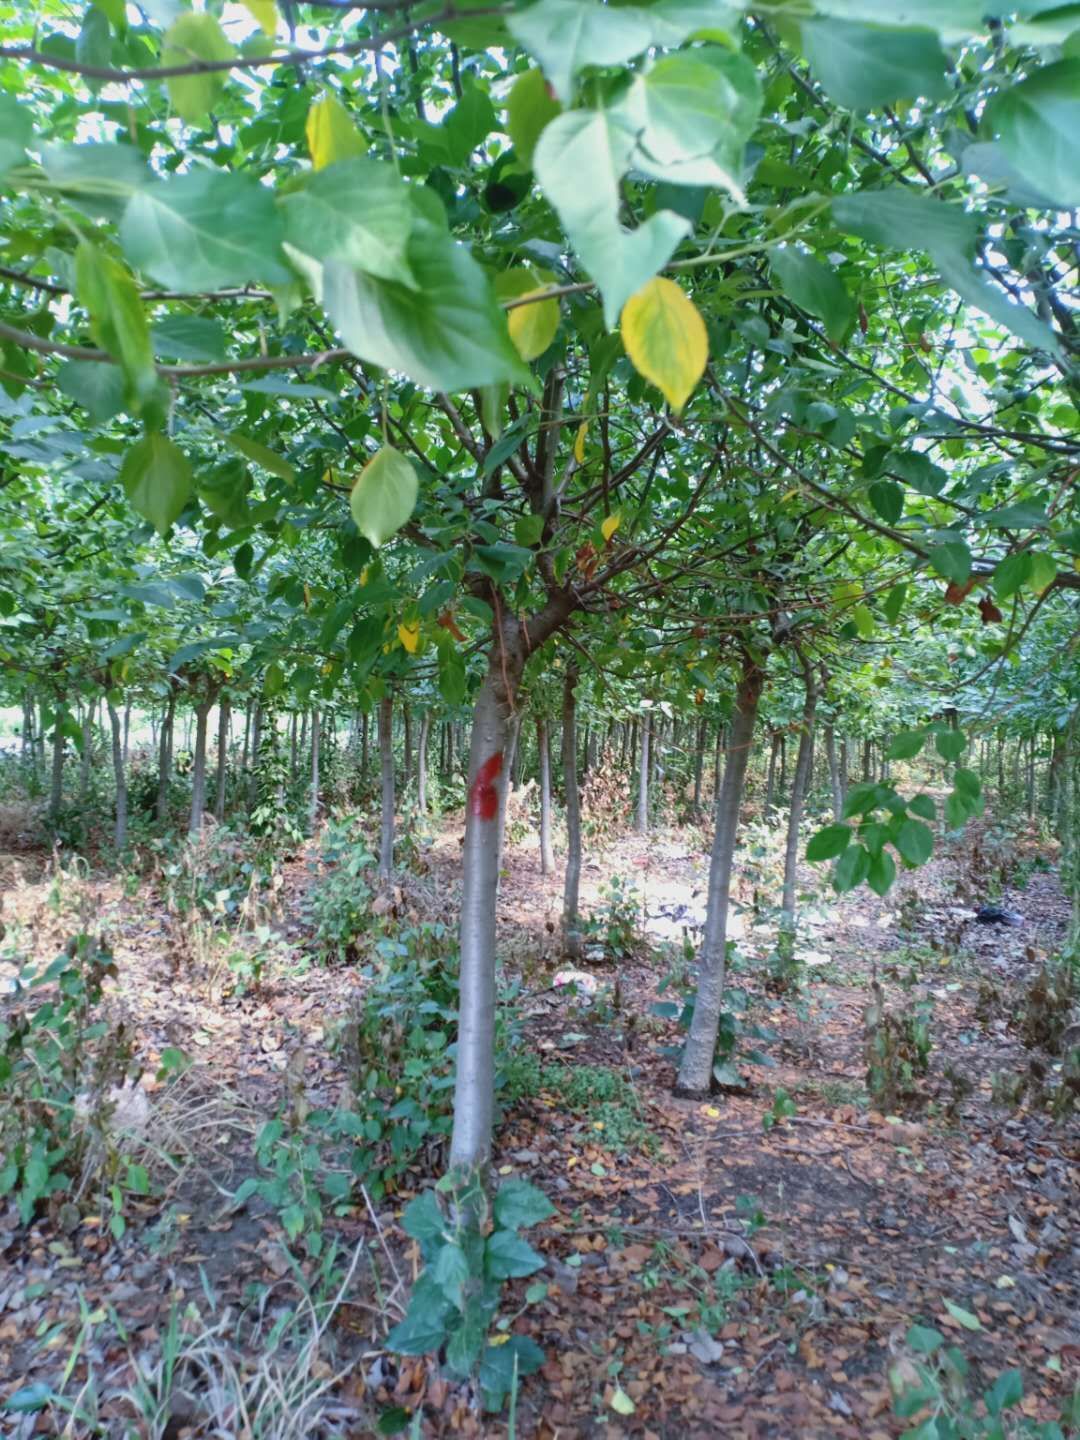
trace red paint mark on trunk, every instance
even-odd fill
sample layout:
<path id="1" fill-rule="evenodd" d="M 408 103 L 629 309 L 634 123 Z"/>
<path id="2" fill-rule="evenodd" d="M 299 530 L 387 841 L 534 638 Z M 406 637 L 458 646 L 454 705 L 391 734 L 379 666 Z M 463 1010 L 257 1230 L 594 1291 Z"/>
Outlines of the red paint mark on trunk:
<path id="1" fill-rule="evenodd" d="M 470 790 L 470 810 L 473 816 L 488 821 L 494 820 L 498 812 L 498 791 L 495 782 L 501 773 L 503 765 L 503 753 L 499 751 L 490 756 L 479 768 Z"/>

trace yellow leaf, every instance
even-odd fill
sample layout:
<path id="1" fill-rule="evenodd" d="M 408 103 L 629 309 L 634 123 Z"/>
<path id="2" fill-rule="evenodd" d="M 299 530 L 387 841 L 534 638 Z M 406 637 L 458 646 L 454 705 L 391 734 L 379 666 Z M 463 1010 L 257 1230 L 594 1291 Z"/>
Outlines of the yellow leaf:
<path id="1" fill-rule="evenodd" d="M 319 170 L 337 161 L 366 154 L 368 146 L 365 139 L 356 128 L 341 102 L 332 94 L 328 93 L 312 104 L 308 112 L 305 128 L 306 138 L 314 169 Z"/>
<path id="2" fill-rule="evenodd" d="M 408 653 L 412 654 L 416 653 L 419 641 L 420 628 L 418 622 L 400 623 L 398 629 L 398 637 L 402 645 Z"/>
<path id="3" fill-rule="evenodd" d="M 506 1165 L 499 1168 L 498 1173 L 505 1176 L 513 1173 L 513 1165 Z"/>
<path id="4" fill-rule="evenodd" d="M 509 1332 L 503 1332 L 490 1337 L 488 1343 L 490 1347 L 496 1347 L 508 1343 L 511 1337 Z"/>
<path id="5" fill-rule="evenodd" d="M 720 1118 L 720 1112 L 718 1108 L 711 1106 L 707 1106 L 704 1110 L 705 1115 L 711 1118 Z"/>
<path id="6" fill-rule="evenodd" d="M 601 532 L 606 543 L 610 543 L 612 537 L 619 528 L 621 523 L 621 516 L 617 511 L 604 519 L 601 525 Z"/>
<path id="7" fill-rule="evenodd" d="M 611 1408 L 618 1414 L 622 1416 L 629 1416 L 634 1414 L 636 1409 L 635 1403 L 621 1387 L 617 1386 L 609 1403 Z"/>
<path id="8" fill-rule="evenodd" d="M 573 449 L 574 457 L 578 464 L 584 464 L 585 458 L 585 441 L 588 433 L 589 421 L 583 421 L 579 426 L 576 436 Z"/>
<path id="9" fill-rule="evenodd" d="M 633 295 L 624 306 L 621 319 L 621 335 L 628 355 L 640 374 L 659 388 L 675 412 L 680 412 L 704 372 L 708 357 L 708 342 L 705 324 L 695 305 L 674 281 L 656 276 Z"/>
<path id="10" fill-rule="evenodd" d="M 275 36 L 277 25 L 277 12 L 274 0 L 241 0 L 245 7 L 257 22 L 265 34 L 269 36 Z"/>
<path id="11" fill-rule="evenodd" d="M 558 301 L 551 299 L 513 307 L 508 312 L 508 326 L 511 339 L 522 359 L 527 362 L 537 358 L 548 349 L 558 329 L 560 315 Z M 525 298 L 541 294 L 550 286 L 556 284 L 556 278 L 551 272 L 530 266 L 516 267 L 497 276 L 495 282 L 496 293 L 501 301 Z"/>

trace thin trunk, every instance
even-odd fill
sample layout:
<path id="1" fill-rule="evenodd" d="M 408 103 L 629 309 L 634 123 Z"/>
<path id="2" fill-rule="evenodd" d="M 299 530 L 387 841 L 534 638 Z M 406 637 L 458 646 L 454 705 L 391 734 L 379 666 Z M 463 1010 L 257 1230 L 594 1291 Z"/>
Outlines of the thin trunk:
<path id="1" fill-rule="evenodd" d="M 725 985 L 727 916 L 734 854 L 748 760 L 764 676 L 756 661 L 745 656 L 730 731 L 728 755 L 717 808 L 716 825 L 711 861 L 706 922 L 699 958 L 699 980 L 691 1027 L 682 1058 L 676 1090 L 679 1094 L 700 1095 L 709 1092 Z"/>
<path id="2" fill-rule="evenodd" d="M 249 702 L 245 707 L 245 721 L 240 764 L 241 772 L 248 770 L 250 755 L 250 744 L 252 713 L 252 707 Z"/>
<path id="3" fill-rule="evenodd" d="M 694 760 L 694 771 L 693 808 L 695 812 L 700 810 L 703 786 L 704 760 L 707 736 L 707 727 L 705 719 L 701 717 L 698 721 L 696 733 Z"/>
<path id="4" fill-rule="evenodd" d="M 718 723 L 714 751 L 713 776 L 711 802 L 714 811 L 721 787 L 723 761 L 726 741 L 725 736 L 725 727 L 722 723 Z"/>
<path id="5" fill-rule="evenodd" d="M 126 765 L 129 757 L 129 742 L 132 705 L 129 701 L 125 706 L 124 710 L 123 725 L 123 757 Z"/>
<path id="6" fill-rule="evenodd" d="M 408 705 L 403 705 L 402 710 L 404 735 L 402 792 L 407 793 L 412 777 L 412 725 L 411 710 Z"/>
<path id="7" fill-rule="evenodd" d="M 551 774 L 549 740 L 546 718 L 539 714 L 536 719 L 536 727 L 539 773 L 540 807 L 540 858 L 542 875 L 552 874 L 554 868 L 554 859 L 552 843 L 551 790 Z"/>
<path id="8" fill-rule="evenodd" d="M 507 646 L 498 669 L 490 668 L 476 699 L 469 764 L 461 908 L 460 967 L 460 1001 L 453 1131 L 450 1152 L 450 1168 L 470 1171 L 485 1164 L 490 1154 L 494 1098 L 495 958 L 495 922 L 499 859 L 500 818 L 505 806 L 508 748 L 512 738 L 510 702 L 521 672 L 521 659 Z M 499 694 L 498 684 L 507 684 L 510 694 Z"/>
<path id="9" fill-rule="evenodd" d="M 361 756 L 360 761 L 362 784 L 366 782 L 370 759 L 370 718 L 368 712 L 364 711 L 361 718 Z"/>
<path id="10" fill-rule="evenodd" d="M 317 827 L 320 808 L 320 746 L 321 732 L 320 711 L 313 707 L 311 723 L 311 785 L 309 819 L 313 834 Z"/>
<path id="11" fill-rule="evenodd" d="M 643 835 L 648 832 L 649 820 L 650 733 L 651 717 L 646 711 L 642 716 L 640 730 L 640 755 L 636 823 L 636 830 Z"/>
<path id="12" fill-rule="evenodd" d="M 299 724 L 297 712 L 294 711 L 291 716 L 290 725 L 289 754 L 289 764 L 290 776 L 294 781 L 298 775 L 299 755 Z"/>
<path id="13" fill-rule="evenodd" d="M 780 746 L 780 733 L 774 733 L 771 738 L 766 785 L 766 790 L 763 813 L 766 819 L 771 818 L 774 808 L 776 796 L 776 784 L 777 762 Z"/>
<path id="14" fill-rule="evenodd" d="M 114 841 L 117 849 L 122 849 L 126 843 L 128 801 L 123 748 L 122 723 L 120 714 L 109 699 L 107 704 L 111 730 L 113 769 L 116 795 Z"/>
<path id="15" fill-rule="evenodd" d="M 258 795 L 258 783 L 259 755 L 262 738 L 262 730 L 264 717 L 261 699 L 255 702 L 252 718 L 251 729 L 251 772 L 249 792 L 251 805 L 254 805 Z"/>
<path id="16" fill-rule="evenodd" d="M 421 718 L 417 748 L 417 809 L 420 814 L 427 814 L 427 786 L 428 746 L 431 723 L 430 712 L 425 711 Z"/>
<path id="17" fill-rule="evenodd" d="M 873 747 L 872 740 L 866 738 L 863 743 L 862 756 L 862 778 L 863 782 L 868 782 L 872 779 L 873 771 Z"/>
<path id="18" fill-rule="evenodd" d="M 308 739 L 308 713 L 306 709 L 302 712 L 299 742 L 299 751 L 300 755 L 304 755 L 307 749 Z"/>
<path id="19" fill-rule="evenodd" d="M 1036 787 L 1036 760 L 1037 746 L 1036 735 L 1029 736 L 1026 775 L 1026 814 L 1029 819 L 1033 819 L 1035 815 Z"/>
<path id="20" fill-rule="evenodd" d="M 508 741 L 506 747 L 504 770 L 503 799 L 498 819 L 497 838 L 500 878 L 502 871 L 502 858 L 504 850 L 506 810 L 506 800 L 513 788 L 513 776 L 517 753 L 520 731 L 520 714 L 514 712 L 507 723 Z"/>
<path id="21" fill-rule="evenodd" d="M 231 707 L 227 697 L 220 702 L 217 749 L 217 767 L 214 815 L 219 823 L 223 821 L 225 810 L 226 789 Z"/>
<path id="22" fill-rule="evenodd" d="M 623 722 L 619 728 L 621 732 L 619 764 L 620 772 L 625 773 L 627 762 L 629 738 L 630 738 L 630 726 Z"/>
<path id="23" fill-rule="evenodd" d="M 582 940 L 579 919 L 579 897 L 582 857 L 580 796 L 576 766 L 576 687 L 579 669 L 571 663 L 567 669 L 564 684 L 563 707 L 563 754 L 568 758 L 564 766 L 564 775 L 567 846 L 562 925 L 563 946 L 567 956 L 573 959 L 581 958 Z"/>
<path id="24" fill-rule="evenodd" d="M 166 710 L 162 720 L 159 744 L 159 761 L 156 815 L 159 822 L 166 820 L 168 805 L 168 790 L 172 766 L 176 692 L 170 688 Z"/>
<path id="25" fill-rule="evenodd" d="M 777 798 L 782 800 L 786 790 L 787 739 L 785 734 L 781 732 L 779 739 L 779 769 L 777 785 Z"/>
<path id="26" fill-rule="evenodd" d="M 381 884 L 388 884 L 393 870 L 393 861 L 395 826 L 395 786 L 393 740 L 393 697 L 388 693 L 379 701 L 379 741 L 381 765 L 381 814 L 379 867 L 378 873 Z"/>
<path id="27" fill-rule="evenodd" d="M 62 702 L 58 699 L 54 711 L 54 722 L 52 746 L 52 757 L 48 814 L 51 823 L 55 824 L 59 818 L 63 797 L 62 791 L 65 742 Z"/>
<path id="28" fill-rule="evenodd" d="M 197 836 L 201 828 L 205 806 L 206 756 L 207 744 L 208 718 L 211 702 L 207 700 L 197 704 L 195 714 L 196 720 L 192 777 L 192 791 L 189 824 L 189 836 Z"/>
<path id="29" fill-rule="evenodd" d="M 34 725 L 35 708 L 33 698 L 24 696 L 23 703 L 23 715 L 20 754 L 21 763 L 25 766 L 29 766 L 33 759 Z"/>
<path id="30" fill-rule="evenodd" d="M 844 803 L 844 798 L 841 780 L 841 773 L 834 726 L 830 722 L 825 728 L 825 745 L 832 796 L 833 815 L 836 822 L 841 822 Z"/>
<path id="31" fill-rule="evenodd" d="M 847 738 L 842 738 L 840 746 L 840 756 L 839 760 L 840 780 L 841 813 L 846 802 L 849 774 L 849 750 Z"/>
<path id="32" fill-rule="evenodd" d="M 82 747 L 80 761 L 80 775 L 79 798 L 81 805 L 85 805 L 89 796 L 93 759 L 93 729 L 92 720 L 93 712 L 91 706 L 87 705 L 82 714 Z"/>
<path id="33" fill-rule="evenodd" d="M 796 928 L 796 895 L 799 830 L 812 771 L 815 717 L 819 691 L 811 668 L 799 653 L 804 676 L 805 694 L 800 730 L 798 751 L 789 806 L 781 912 L 779 945 L 782 955 L 793 952 Z"/>

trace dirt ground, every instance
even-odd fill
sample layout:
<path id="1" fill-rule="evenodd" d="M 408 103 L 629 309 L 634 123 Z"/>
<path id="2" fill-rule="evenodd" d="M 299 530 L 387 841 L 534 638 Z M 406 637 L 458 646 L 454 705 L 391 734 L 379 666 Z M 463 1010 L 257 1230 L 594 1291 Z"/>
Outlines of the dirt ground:
<path id="1" fill-rule="evenodd" d="M 1075 1121 L 1054 1121 L 1028 1087 L 1019 1106 L 996 1104 L 993 1077 L 1053 1066 L 1020 1043 L 1015 999 L 1063 940 L 1068 912 L 1051 864 L 993 898 L 1020 915 L 1017 926 L 977 925 L 989 821 L 882 900 L 864 892 L 836 901 L 809 872 L 800 941 L 806 981 L 799 997 L 770 994 L 764 982 L 772 930 L 751 902 L 760 876 L 743 877 L 731 983 L 747 995 L 746 1017 L 767 1031 L 755 1063 L 736 1057 L 748 1083 L 697 1103 L 672 1098 L 677 1024 L 652 1009 L 675 993 L 657 989 L 702 917 L 708 858 L 697 830 L 619 837 L 585 866 L 583 909 L 595 912 L 613 875 L 633 884 L 650 938 L 614 964 L 598 931 L 583 967 L 597 982 L 590 1000 L 554 985 L 562 877 L 542 876 L 531 836 L 511 844 L 500 897 L 499 936 L 504 965 L 523 974 L 526 1043 L 547 1063 L 615 1066 L 632 1080 L 647 1137 L 616 1154 L 593 1119 L 540 1094 L 515 1106 L 498 1127 L 495 1167 L 538 1183 L 558 1209 L 532 1240 L 547 1258 L 547 1297 L 525 1308 L 518 1281 L 515 1327 L 546 1349 L 545 1367 L 521 1386 L 514 1423 L 518 1437 L 893 1437 L 905 1426 L 893 1417 L 887 1376 L 912 1322 L 935 1326 L 963 1347 L 985 1384 L 1007 1366 L 1025 1372 L 1024 1415 L 1054 1419 L 1080 1374 L 1080 1142 Z M 363 984 L 355 967 L 281 969 L 254 995 L 219 993 L 179 969 L 156 889 L 96 873 L 57 890 L 46 857 L 25 846 L 0 857 L 5 919 L 39 960 L 57 953 L 80 913 L 109 936 L 119 972 L 107 995 L 110 1014 L 125 1019 L 154 1108 L 161 1052 L 177 1046 L 195 1060 L 165 1117 L 188 1159 L 170 1187 L 139 1202 L 120 1240 L 92 1213 L 65 1231 L 51 1218 L 25 1228 L 0 1207 L 0 1400 L 39 1382 L 76 1390 L 93 1373 L 107 1417 L 179 1308 L 238 1315 L 260 1286 L 270 1316 L 288 1303 L 294 1274 L 275 1215 L 254 1203 L 236 1212 L 228 1196 L 254 1170 L 253 1135 L 298 1086 L 312 1106 L 335 1103 L 344 1076 L 325 1039 Z M 479 1416 L 428 1360 L 399 1360 L 379 1350 L 418 1260 L 394 1219 L 431 1176 L 418 1170 L 390 1201 L 328 1222 L 342 1248 L 364 1256 L 319 1346 L 335 1405 L 312 1435 L 370 1436 L 382 1411 L 423 1407 L 423 1435 L 507 1435 L 507 1420 Z M 932 1005 L 930 1064 L 914 1098 L 886 1116 L 867 1095 L 863 1015 L 878 983 L 887 1006 Z M 452 913 L 462 826 L 449 822 L 438 832 L 419 881 L 427 907 Z M 282 931 L 301 950 L 313 857 L 301 853 L 286 866 Z M 11 1436 L 60 1433 L 54 1411 L 0 1418 Z M 167 1434 L 205 1434 L 181 1414 Z M 411 880 L 397 902 L 407 912 Z"/>

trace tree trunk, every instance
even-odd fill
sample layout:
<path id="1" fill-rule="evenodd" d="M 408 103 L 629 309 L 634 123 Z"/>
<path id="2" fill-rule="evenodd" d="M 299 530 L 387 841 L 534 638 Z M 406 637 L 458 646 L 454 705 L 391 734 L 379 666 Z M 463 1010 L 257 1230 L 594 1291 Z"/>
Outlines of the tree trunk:
<path id="1" fill-rule="evenodd" d="M 1026 774 L 1026 812 L 1028 819 L 1034 819 L 1036 808 L 1036 762 L 1037 742 L 1035 734 L 1028 738 L 1028 748 Z"/>
<path id="2" fill-rule="evenodd" d="M 863 743 L 862 756 L 862 778 L 863 782 L 869 782 L 873 776 L 873 744 L 871 739 L 865 739 Z"/>
<path id="3" fill-rule="evenodd" d="M 849 750 L 847 738 L 842 738 L 840 745 L 839 767 L 840 778 L 841 813 L 846 802 L 849 774 Z"/>
<path id="4" fill-rule="evenodd" d="M 35 705 L 32 697 L 24 696 L 23 703 L 23 717 L 20 750 L 20 760 L 24 767 L 29 767 L 33 759 Z"/>
<path id="5" fill-rule="evenodd" d="M 406 795 L 410 784 L 412 776 L 412 725 L 411 710 L 408 705 L 403 705 L 402 710 L 404 735 L 402 792 Z"/>
<path id="6" fill-rule="evenodd" d="M 701 717 L 698 721 L 696 733 L 694 761 L 694 778 L 693 799 L 692 803 L 695 813 L 700 810 L 702 797 L 705 752 L 707 736 L 707 726 L 705 718 Z"/>
<path id="7" fill-rule="evenodd" d="M 778 732 L 771 737 L 763 814 L 766 819 L 772 818 L 776 796 L 776 781 L 777 763 L 780 747 L 780 736 Z"/>
<path id="8" fill-rule="evenodd" d="M 380 882 L 385 885 L 389 883 L 393 869 L 393 861 L 395 826 L 395 786 L 393 740 L 393 698 L 388 692 L 381 698 L 379 706 L 379 741 L 381 765 L 381 816 L 379 866 L 378 873 Z"/>
<path id="9" fill-rule="evenodd" d="M 647 834 L 649 825 L 649 793 L 651 716 L 646 712 L 642 715 L 640 729 L 640 753 L 636 824 L 637 833 Z"/>
<path id="10" fill-rule="evenodd" d="M 63 727 L 63 703 L 59 698 L 54 708 L 54 722 L 52 746 L 52 757 L 48 814 L 51 823 L 55 825 L 59 818 L 63 797 L 62 789 L 65 746 L 66 739 Z"/>
<path id="11" fill-rule="evenodd" d="M 552 843 L 552 810 L 550 753 L 547 723 L 545 716 L 538 715 L 536 719 L 540 800 L 540 858 L 542 875 L 552 874 L 554 868 L 554 859 Z"/>
<path id="12" fill-rule="evenodd" d="M 161 823 L 166 819 L 168 808 L 168 791 L 172 765 L 176 694 L 175 690 L 170 688 L 166 710 L 162 720 L 159 742 L 159 756 L 158 783 L 156 803 L 156 818 Z"/>
<path id="13" fill-rule="evenodd" d="M 245 707 L 245 720 L 240 767 L 242 772 L 246 772 L 249 766 L 250 754 L 250 742 L 252 715 L 252 707 L 249 702 Z"/>
<path id="14" fill-rule="evenodd" d="M 799 657 L 804 676 L 805 693 L 796 763 L 792 784 L 787 827 L 784 874 L 778 948 L 783 958 L 793 954 L 796 928 L 796 897 L 799 830 L 812 771 L 816 706 L 819 692 L 811 668 L 800 653 Z"/>
<path id="15" fill-rule="evenodd" d="M 117 849 L 122 849 L 126 843 L 128 801 L 123 748 L 122 722 L 121 716 L 109 699 L 107 705 L 111 729 L 112 753 L 115 787 L 116 792 L 114 841 Z"/>
<path id="16" fill-rule="evenodd" d="M 366 784 L 366 780 L 369 768 L 370 756 L 370 718 L 368 712 L 364 711 L 361 718 L 361 753 L 360 762 L 362 783 Z"/>
<path id="17" fill-rule="evenodd" d="M 427 785 L 428 747 L 431 724 L 430 712 L 425 711 L 421 718 L 417 748 L 417 809 L 420 814 L 427 814 Z"/>
<path id="18" fill-rule="evenodd" d="M 716 824 L 711 861 L 706 922 L 699 958 L 699 979 L 692 1021 L 679 1072 L 676 1093 L 696 1096 L 709 1093 L 725 985 L 727 916 L 734 854 L 745 778 L 764 675 L 757 662 L 745 656 L 730 731 L 728 754 L 716 812 Z"/>
<path id="19" fill-rule="evenodd" d="M 129 757 L 129 744 L 130 726 L 132 706 L 130 702 L 126 702 L 124 710 L 123 723 L 123 757 L 126 765 Z"/>
<path id="20" fill-rule="evenodd" d="M 318 708 L 313 708 L 311 722 L 311 785 L 309 817 L 312 834 L 317 829 L 320 807 L 320 742 L 321 736 L 320 713 Z"/>
<path id="21" fill-rule="evenodd" d="M 224 820 L 230 724 L 230 702 L 228 698 L 223 698 L 220 703 L 218 732 L 216 788 L 214 814 L 219 823 Z"/>
<path id="22" fill-rule="evenodd" d="M 844 799 L 834 726 L 830 722 L 825 728 L 825 744 L 831 789 L 834 821 L 841 822 L 843 813 Z"/>
<path id="23" fill-rule="evenodd" d="M 85 806 L 88 801 L 93 763 L 93 708 L 87 703 L 82 716 L 82 748 L 80 760 L 80 777 L 79 796 L 80 804 Z"/>
<path id="24" fill-rule="evenodd" d="M 189 825 L 189 835 L 193 837 L 198 835 L 201 828 L 205 806 L 205 793 L 208 717 L 211 704 L 210 700 L 204 700 L 197 705 L 195 713 L 196 721 L 192 775 L 192 792 Z"/>
<path id="25" fill-rule="evenodd" d="M 299 756 L 299 722 L 297 712 L 293 711 L 290 724 L 289 755 L 289 770 L 291 779 L 295 780 L 298 774 Z"/>
<path id="26" fill-rule="evenodd" d="M 520 733 L 520 714 L 514 711 L 507 722 L 507 738 L 503 775 L 503 796 L 497 826 L 497 836 L 499 867 L 496 889 L 497 895 L 501 878 L 505 836 L 506 800 L 513 788 L 513 776 Z"/>
<path id="27" fill-rule="evenodd" d="M 563 709 L 563 753 L 568 758 L 564 766 L 564 775 L 567 846 L 562 925 L 563 948 L 569 958 L 578 959 L 583 951 L 579 920 L 579 894 L 582 863 L 581 820 L 580 796 L 576 765 L 576 686 L 579 672 L 576 665 L 570 664 L 567 669 L 564 684 Z"/>
<path id="28" fill-rule="evenodd" d="M 450 1168 L 470 1171 L 486 1163 L 490 1152 L 494 1099 L 495 943 L 495 905 L 498 879 L 500 818 L 505 806 L 508 749 L 512 738 L 510 702 L 521 672 L 521 659 L 507 646 L 482 683 L 475 705 L 469 763 L 461 909 L 460 966 L 460 1001 L 453 1131 L 450 1152 Z"/>

